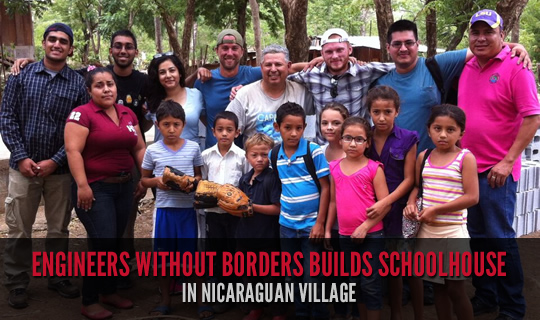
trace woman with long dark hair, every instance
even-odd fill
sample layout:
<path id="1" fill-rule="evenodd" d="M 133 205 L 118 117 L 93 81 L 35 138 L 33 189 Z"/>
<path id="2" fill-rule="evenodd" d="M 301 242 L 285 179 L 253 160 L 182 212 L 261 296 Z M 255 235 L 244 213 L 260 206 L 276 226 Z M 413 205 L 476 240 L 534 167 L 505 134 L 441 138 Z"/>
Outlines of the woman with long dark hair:
<path id="1" fill-rule="evenodd" d="M 148 68 L 148 95 L 147 100 L 149 112 L 149 116 L 155 121 L 155 113 L 158 107 L 163 100 L 172 100 L 180 104 L 184 109 L 186 116 L 186 122 L 181 137 L 199 143 L 199 119 L 204 109 L 204 103 L 202 95 L 197 89 L 189 88 L 185 86 L 186 73 L 183 65 L 179 58 L 172 52 L 169 52 L 155 55 Z M 154 141 L 162 139 L 160 131 L 156 129 Z"/>

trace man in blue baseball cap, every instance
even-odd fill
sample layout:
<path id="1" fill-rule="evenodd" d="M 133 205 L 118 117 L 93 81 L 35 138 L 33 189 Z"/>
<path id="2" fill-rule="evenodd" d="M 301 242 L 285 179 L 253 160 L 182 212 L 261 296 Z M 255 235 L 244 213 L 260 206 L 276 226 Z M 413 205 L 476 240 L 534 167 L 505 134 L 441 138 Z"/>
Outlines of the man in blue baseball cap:
<path id="1" fill-rule="evenodd" d="M 32 267 L 32 228 L 42 196 L 45 203 L 45 215 L 47 222 L 47 240 L 45 246 L 47 252 L 68 252 L 68 226 L 71 215 L 70 188 L 71 180 L 64 145 L 64 130 L 65 122 L 72 109 L 87 102 L 89 97 L 82 77 L 66 65 L 67 57 L 73 53 L 73 33 L 70 27 L 62 23 L 56 23 L 49 26 L 44 33 L 42 45 L 46 55 L 41 61 L 28 65 L 18 76 L 10 76 L 7 82 L 0 107 L 0 134 L 10 153 L 8 194 L 6 198 L 6 224 L 9 229 L 4 254 L 4 273 L 6 277 L 4 284 L 9 291 L 8 302 L 12 308 L 24 308 L 28 305 L 26 292 L 30 279 L 28 272 Z M 75 298 L 79 296 L 79 289 L 66 278 L 58 277 L 48 277 L 48 288 L 67 298 Z"/>

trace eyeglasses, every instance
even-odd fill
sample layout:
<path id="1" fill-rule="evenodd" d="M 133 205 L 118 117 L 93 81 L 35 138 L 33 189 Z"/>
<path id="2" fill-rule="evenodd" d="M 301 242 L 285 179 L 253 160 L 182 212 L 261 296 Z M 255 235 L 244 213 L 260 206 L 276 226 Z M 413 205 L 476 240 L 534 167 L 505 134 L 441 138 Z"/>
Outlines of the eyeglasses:
<path id="1" fill-rule="evenodd" d="M 415 41 L 409 40 L 404 42 L 398 41 L 393 42 L 392 41 L 391 46 L 396 49 L 400 49 L 404 44 L 405 46 L 405 47 L 409 49 L 413 47 L 417 42 Z"/>
<path id="2" fill-rule="evenodd" d="M 123 47 L 126 51 L 128 51 L 135 50 L 136 48 L 133 44 L 129 43 L 124 44 L 117 42 L 112 45 L 112 48 L 116 50 L 121 51 Z"/>
<path id="3" fill-rule="evenodd" d="M 155 54 L 153 57 L 153 59 L 155 59 L 165 56 L 170 56 L 174 55 L 174 52 L 170 51 L 168 52 Z"/>
<path id="4" fill-rule="evenodd" d="M 330 92 L 332 98 L 336 98 L 338 94 L 338 78 L 335 76 L 330 79 L 330 82 L 332 86 Z"/>
<path id="5" fill-rule="evenodd" d="M 357 136 L 355 137 L 348 135 L 344 135 L 346 136 L 342 136 L 342 138 L 343 142 L 347 143 L 351 143 L 353 140 L 357 145 L 361 145 L 363 144 L 368 140 L 361 136 Z"/>

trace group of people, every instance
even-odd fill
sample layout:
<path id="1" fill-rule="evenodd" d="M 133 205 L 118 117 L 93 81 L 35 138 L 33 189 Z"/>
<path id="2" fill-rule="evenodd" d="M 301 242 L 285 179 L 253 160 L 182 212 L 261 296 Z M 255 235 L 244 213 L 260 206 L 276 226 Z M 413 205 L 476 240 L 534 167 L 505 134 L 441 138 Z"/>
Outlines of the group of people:
<path id="1" fill-rule="evenodd" d="M 155 251 L 196 251 L 196 242 L 183 241 L 205 236 L 214 250 L 277 250 L 308 253 L 323 251 L 323 238 L 330 239 L 335 250 L 378 253 L 384 250 L 403 250 L 396 244 L 377 240 L 402 238 L 402 216 L 422 222 L 417 238 L 472 238 L 469 246 L 445 250 L 505 251 L 506 278 L 472 278 L 476 294 L 470 301 L 466 294 L 464 278 L 429 278 L 435 289 L 435 303 L 439 319 L 466 319 L 499 309 L 497 320 L 524 319 L 523 271 L 512 226 L 516 189 L 521 167 L 520 155 L 540 125 L 540 112 L 534 76 L 526 67 L 530 62 L 523 46 L 504 42 L 503 19 L 493 10 L 480 10 L 469 20 L 469 48 L 435 55 L 446 91 L 459 75 L 458 107 L 442 103 L 444 98 L 424 58 L 418 56 L 418 35 L 415 23 L 402 19 L 389 26 L 386 45 L 394 63 L 357 64 L 348 57 L 353 51 L 345 30 L 329 29 L 321 38 L 321 57 L 309 71 L 306 63 L 291 64 L 287 48 L 275 44 L 264 48 L 261 67 L 240 66 L 245 41 L 236 30 L 226 29 L 218 35 L 215 50 L 221 64 L 213 71 L 202 68 L 188 78 L 181 60 L 171 52 L 155 54 L 146 75 L 133 69 L 133 61 L 138 53 L 136 37 L 126 29 L 113 34 L 109 50 L 115 65 L 86 69 L 85 80 L 66 65 L 73 50 L 73 31 L 61 22 L 48 27 L 43 36 L 44 59 L 24 66 L 20 74 L 10 76 L 4 92 L 0 114 L 0 134 L 11 153 L 6 216 L 10 236 L 3 257 L 10 307 L 26 308 L 31 256 L 31 232 L 37 209 L 43 195 L 47 222 L 47 251 L 67 251 L 68 225 L 73 207 L 88 233 L 90 250 L 134 252 L 132 240 L 138 201 L 149 188 L 157 188 L 153 237 L 179 240 L 154 243 Z M 236 218 L 216 208 L 194 210 L 193 195 L 173 190 L 160 179 L 167 164 L 195 178 L 236 185 L 253 200 L 254 217 Z M 115 293 L 118 287 L 130 287 L 130 279 L 83 278 L 81 313 L 91 319 L 104 319 L 113 316 L 100 302 L 118 308 L 132 308 L 133 302 Z M 379 320 L 382 306 L 382 280 L 376 272 L 373 276 L 346 279 L 359 283 L 358 308 L 353 308 L 353 316 Z M 329 308 L 323 303 L 301 303 L 295 298 L 295 319 L 329 319 Z M 402 278 L 389 278 L 391 319 L 401 319 Z M 66 278 L 50 277 L 48 287 L 66 298 L 79 297 L 79 289 Z M 422 281 L 418 277 L 409 279 L 416 319 L 423 318 Z M 161 301 L 151 314 L 169 314 L 171 278 L 160 278 Z M 240 239 L 267 238 L 282 240 L 262 249 Z M 213 319 L 216 309 L 198 302 L 200 319 Z M 350 312 L 348 305 L 335 304 L 333 317 L 344 320 Z M 257 320 L 263 315 L 262 305 L 252 305 L 244 319 Z M 199 119 L 207 126 L 205 151 L 198 143 Z M 144 134 L 154 123 L 157 139 L 146 148 Z M 273 307 L 273 320 L 285 319 L 287 309 L 280 305 Z M 313 143 L 302 136 L 308 126 L 317 128 Z M 321 282 L 306 272 L 290 281 Z M 420 210 L 415 202 L 420 188 L 423 200 Z M 425 250 L 425 242 L 418 241 L 414 250 Z"/>

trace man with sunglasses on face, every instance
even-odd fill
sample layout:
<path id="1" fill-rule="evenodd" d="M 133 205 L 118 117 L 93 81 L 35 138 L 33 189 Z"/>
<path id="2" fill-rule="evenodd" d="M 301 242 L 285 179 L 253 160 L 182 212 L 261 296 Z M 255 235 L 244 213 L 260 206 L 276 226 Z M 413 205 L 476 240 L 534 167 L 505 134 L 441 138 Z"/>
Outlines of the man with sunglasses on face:
<path id="1" fill-rule="evenodd" d="M 321 39 L 321 55 L 324 61 L 321 66 L 313 68 L 310 72 L 303 71 L 290 75 L 288 79 L 304 84 L 313 95 L 316 113 L 319 114 L 324 106 L 331 102 L 337 102 L 343 104 L 349 111 L 351 115 L 363 117 L 368 120 L 370 119 L 369 112 L 365 104 L 365 99 L 371 83 L 394 68 L 394 65 L 374 62 L 361 66 L 350 61 L 349 57 L 352 53 L 352 49 L 347 32 L 338 28 L 331 28 L 324 33 Z M 317 143 L 323 144 L 325 140 L 317 129 Z M 319 118 L 315 127 L 319 128 Z"/>
<path id="2" fill-rule="evenodd" d="M 420 140 L 418 150 L 420 152 L 428 148 L 435 148 L 427 133 L 426 123 L 432 107 L 441 103 L 443 98 L 426 64 L 426 58 L 418 56 L 418 48 L 419 44 L 417 27 L 414 22 L 407 20 L 399 20 L 392 24 L 387 33 L 387 49 L 395 65 L 395 69 L 377 80 L 376 85 L 388 85 L 398 92 L 401 102 L 400 115 L 396 119 L 396 125 L 402 128 L 418 132 Z M 453 84 L 454 79 L 460 75 L 466 62 L 474 56 L 470 49 L 445 52 L 434 57 L 440 69 L 446 93 Z M 527 53 L 524 47 L 518 44 L 507 43 L 513 49 L 512 54 L 519 55 L 519 63 L 525 60 L 524 67 L 531 64 Z"/>
<path id="3" fill-rule="evenodd" d="M 6 206 L 6 223 L 9 229 L 4 254 L 4 271 L 6 278 L 4 284 L 9 291 L 8 304 L 14 308 L 24 308 L 28 306 L 26 289 L 30 280 L 28 272 L 32 267 L 32 228 L 42 196 L 45 203 L 45 214 L 47 222 L 47 238 L 44 249 L 48 252 L 68 252 L 68 226 L 71 215 L 70 187 L 71 181 L 64 145 L 64 127 L 67 118 L 72 109 L 87 102 L 89 97 L 82 77 L 66 65 L 67 57 L 73 54 L 73 33 L 70 27 L 62 23 L 54 23 L 45 30 L 42 43 L 45 55 L 41 61 L 28 65 L 18 76 L 10 76 L 6 85 L 0 109 L 0 133 L 5 144 L 10 150 L 8 195 L 5 200 Z M 77 298 L 80 290 L 64 277 L 48 277 L 48 288 L 57 292 L 64 298 Z"/>

